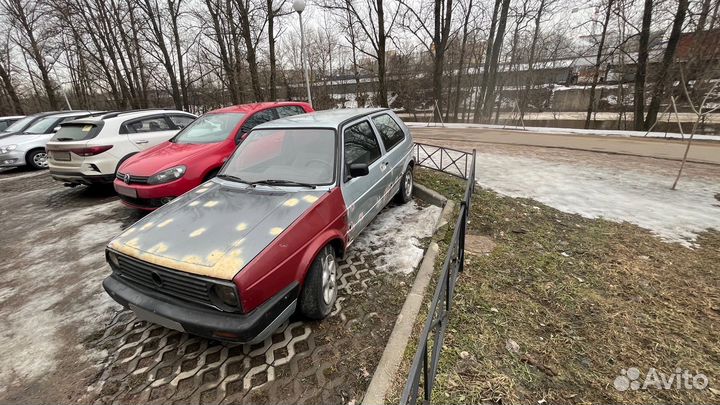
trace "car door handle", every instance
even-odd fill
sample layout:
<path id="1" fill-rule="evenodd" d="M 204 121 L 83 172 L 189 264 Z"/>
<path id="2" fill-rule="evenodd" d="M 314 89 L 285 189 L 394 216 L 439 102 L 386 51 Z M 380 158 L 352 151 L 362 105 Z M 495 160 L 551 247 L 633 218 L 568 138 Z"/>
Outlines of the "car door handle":
<path id="1" fill-rule="evenodd" d="M 135 142 L 138 144 L 146 144 L 150 142 L 147 140 L 139 140 Z"/>

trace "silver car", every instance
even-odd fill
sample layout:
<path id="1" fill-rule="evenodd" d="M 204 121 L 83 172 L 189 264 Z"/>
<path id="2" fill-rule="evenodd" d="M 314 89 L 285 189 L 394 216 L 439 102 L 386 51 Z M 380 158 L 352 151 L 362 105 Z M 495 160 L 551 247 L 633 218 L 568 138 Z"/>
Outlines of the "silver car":
<path id="1" fill-rule="evenodd" d="M 55 113 L 48 115 L 43 114 L 41 118 L 34 118 L 34 122 L 26 128 L 20 133 L 12 134 L 8 136 L 0 137 L 0 168 L 28 166 L 34 169 L 48 168 L 47 155 L 45 148 L 47 143 L 58 129 L 60 124 L 64 122 L 92 115 L 94 111 L 68 111 Z"/>

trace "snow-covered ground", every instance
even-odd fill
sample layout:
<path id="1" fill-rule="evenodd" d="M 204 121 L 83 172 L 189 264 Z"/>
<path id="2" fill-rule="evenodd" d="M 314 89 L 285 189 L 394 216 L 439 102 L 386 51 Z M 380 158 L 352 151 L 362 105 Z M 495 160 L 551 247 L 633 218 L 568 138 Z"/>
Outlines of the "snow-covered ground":
<path id="1" fill-rule="evenodd" d="M 714 196 L 720 192 L 720 180 L 695 175 L 682 177 L 676 191 L 670 189 L 674 179 L 673 170 L 653 170 L 647 167 L 638 167 L 634 170 L 626 165 L 602 165 L 584 160 L 551 159 L 493 152 L 477 154 L 476 173 L 478 184 L 508 196 L 531 198 L 560 210 L 592 218 L 601 218 L 621 222 L 626 221 L 647 229 L 668 242 L 676 242 L 689 247 L 693 246 L 698 233 L 710 228 L 720 230 L 720 202 Z"/>
<path id="2" fill-rule="evenodd" d="M 119 308 L 102 289 L 101 282 L 109 273 L 104 258 L 104 244 L 121 231 L 121 222 L 98 218 L 120 206 L 118 201 L 80 209 L 53 216 L 53 209 L 46 212 L 36 212 L 34 216 L 44 218 L 38 226 L 28 226 L 22 235 L 18 234 L 18 245 L 23 247 L 23 255 L 5 259 L 14 265 L 13 269 L 0 273 L 0 315 L 2 319 L 0 365 L 0 393 L 4 391 L 11 385 L 42 377 L 57 370 L 59 359 L 64 356 L 66 329 L 70 328 L 82 335 L 88 335 L 101 329 L 111 315 Z M 85 348 L 80 351 L 93 365 L 106 357 L 104 353 Z M 31 215 L 25 224 L 32 223 Z M 23 197 L 31 198 L 26 192 Z M 42 195 L 45 190 L 38 190 Z"/>
<path id="3" fill-rule="evenodd" d="M 434 206 L 421 207 L 413 201 L 406 204 L 386 207 L 361 234 L 351 248 L 356 249 L 367 250 L 378 256 L 375 260 L 375 270 L 409 274 L 419 265 L 424 253 L 424 249 L 419 239 L 431 237 L 441 212 L 441 208 Z"/>
<path id="4" fill-rule="evenodd" d="M 465 129 L 469 128 L 490 129 L 502 129 L 535 133 L 558 134 L 585 136 L 637 137 L 682 139 L 683 135 L 679 133 L 649 132 L 637 131 L 607 130 L 591 129 L 587 130 L 583 129 L 543 127 L 533 127 L 529 126 L 523 127 L 519 126 L 461 123 L 444 123 L 445 128 L 456 128 Z M 695 134 L 694 140 L 711 140 L 720 141 L 720 134 L 712 135 L 701 135 Z M 419 128 L 428 127 L 428 122 L 405 122 L 410 128 Z M 437 127 L 441 124 L 431 124 L 431 127 Z M 688 139 L 688 134 L 685 134 L 683 139 Z"/>

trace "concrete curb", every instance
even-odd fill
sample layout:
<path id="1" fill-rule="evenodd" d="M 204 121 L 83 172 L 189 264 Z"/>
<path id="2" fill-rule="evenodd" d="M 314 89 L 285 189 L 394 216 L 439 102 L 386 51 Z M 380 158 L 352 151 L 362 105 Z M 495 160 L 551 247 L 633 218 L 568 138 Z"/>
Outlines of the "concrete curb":
<path id="1" fill-rule="evenodd" d="M 413 191 L 414 196 L 423 200 L 429 203 L 440 207 L 444 207 L 447 201 L 447 198 L 435 191 L 419 184 L 414 184 Z"/>
<path id="2" fill-rule="evenodd" d="M 363 405 L 377 405 L 384 404 L 387 393 L 391 387 L 404 356 L 407 345 L 412 335 L 414 324 L 421 308 L 424 296 L 433 274 L 435 261 L 439 248 L 437 243 L 432 242 L 425 253 L 414 282 L 399 314 L 389 339 L 362 402 Z M 422 186 L 415 185 L 414 190 L 419 191 L 413 194 L 429 202 L 437 201 L 442 203 L 443 209 L 435 228 L 435 233 L 443 224 L 447 223 L 446 217 L 452 213 L 455 205 L 453 201 L 449 201 L 443 196 Z M 424 195 L 430 195 L 429 199 L 423 198 Z"/>

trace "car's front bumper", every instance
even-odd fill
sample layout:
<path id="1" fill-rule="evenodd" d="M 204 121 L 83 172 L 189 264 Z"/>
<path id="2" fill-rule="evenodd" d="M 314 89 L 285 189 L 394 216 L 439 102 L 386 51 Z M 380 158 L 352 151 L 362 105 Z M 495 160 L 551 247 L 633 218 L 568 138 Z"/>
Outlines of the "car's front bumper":
<path id="1" fill-rule="evenodd" d="M 16 150 L 11 151 L 4 154 L 0 154 L 0 167 L 19 167 L 27 165 L 25 157 L 26 152 L 23 150 Z"/>
<path id="2" fill-rule="evenodd" d="M 138 317 L 168 327 L 211 339 L 242 343 L 257 343 L 268 337 L 286 320 L 295 312 L 300 288 L 298 283 L 294 282 L 248 314 L 230 313 L 190 304 L 184 301 L 150 291 L 120 279 L 113 274 L 104 280 L 103 287 L 113 299 L 125 307 L 133 310 Z"/>
<path id="3" fill-rule="evenodd" d="M 111 184 L 115 176 L 113 175 L 105 175 L 101 174 L 95 175 L 90 175 L 82 173 L 55 171 L 51 169 L 50 173 L 53 179 L 63 182 L 73 184 L 95 185 L 96 184 Z"/>

